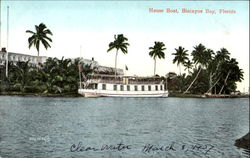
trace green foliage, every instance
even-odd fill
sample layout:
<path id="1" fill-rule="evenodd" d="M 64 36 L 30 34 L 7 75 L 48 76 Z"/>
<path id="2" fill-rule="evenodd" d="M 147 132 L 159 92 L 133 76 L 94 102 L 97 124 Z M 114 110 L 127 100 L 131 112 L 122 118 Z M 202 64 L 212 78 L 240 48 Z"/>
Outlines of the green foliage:
<path id="1" fill-rule="evenodd" d="M 53 42 L 51 41 L 53 40 L 46 35 L 51 35 L 51 36 L 53 35 L 51 31 L 48 29 L 47 28 L 45 24 L 42 23 L 38 25 L 35 25 L 35 30 L 36 30 L 35 32 L 28 30 L 25 32 L 28 33 L 32 34 L 32 36 L 28 38 L 29 48 L 33 47 L 32 46 L 36 47 L 38 53 L 38 57 L 39 55 L 40 43 L 42 43 L 46 50 L 47 49 L 51 47 L 49 43 L 49 42 Z"/>
<path id="2" fill-rule="evenodd" d="M 107 51 L 108 52 L 114 49 L 116 49 L 115 64 L 115 76 L 117 72 L 116 73 L 117 65 L 117 61 L 118 51 L 120 50 L 123 52 L 121 53 L 127 54 L 128 52 L 127 48 L 129 45 L 129 43 L 127 43 L 128 39 L 124 36 L 122 35 L 124 34 L 120 34 L 116 35 L 118 36 L 114 35 L 114 41 L 109 43 L 109 47 Z"/>
<path id="3" fill-rule="evenodd" d="M 74 60 L 61 58 L 63 59 L 52 58 L 48 58 L 45 63 L 40 66 L 41 67 L 36 66 L 36 67 L 29 64 L 29 61 L 25 62 L 18 62 L 15 64 L 9 61 L 9 75 L 6 79 L 5 74 L 5 66 L 3 65 L 0 66 L 1 75 L 0 86 L 0 91 L 3 92 L 7 91 L 8 92 L 36 93 L 48 93 L 55 94 L 68 93 L 77 94 L 79 78 L 79 65 L 84 66 L 83 73 L 86 75 L 93 72 L 95 68 L 85 64 L 78 58 Z"/>
<path id="4" fill-rule="evenodd" d="M 118 50 L 117 51 L 121 50 L 124 54 L 127 54 L 128 53 L 127 48 L 129 45 L 129 43 L 125 42 L 129 40 L 124 36 L 122 35 L 124 34 L 117 34 L 119 35 L 114 35 L 114 39 L 115 39 L 114 41 L 109 43 L 109 49 L 106 51 L 108 52 L 114 49 Z"/>
<path id="5" fill-rule="evenodd" d="M 163 42 L 154 42 L 154 46 L 153 47 L 149 47 L 150 53 L 149 51 L 149 56 L 153 58 L 154 60 L 154 75 L 156 75 L 156 60 L 157 58 L 161 59 L 165 59 L 165 55 L 164 50 L 166 50 L 165 45 Z"/>
<path id="6" fill-rule="evenodd" d="M 178 92 L 183 92 L 183 89 L 188 88 L 185 92 L 188 90 L 189 93 L 196 94 L 203 94 L 209 92 L 217 94 L 225 93 L 223 94 L 229 94 L 236 91 L 237 85 L 236 87 L 236 82 L 241 82 L 243 79 L 243 71 L 239 68 L 238 63 L 234 58 L 230 59 L 230 54 L 226 48 L 222 48 L 215 53 L 211 49 L 207 49 L 206 47 L 201 44 L 197 45 L 199 46 L 195 46 L 192 52 L 193 59 L 193 63 L 188 60 L 183 64 L 186 66 L 186 69 L 190 69 L 195 65 L 199 64 L 199 68 L 194 68 L 191 74 L 190 70 L 189 73 L 186 77 L 185 74 L 180 76 L 180 75 L 173 79 L 168 81 L 170 85 L 169 87 L 171 91 Z M 179 53 L 175 53 L 175 59 L 174 61 L 178 63 L 179 59 L 179 64 L 184 62 L 184 59 L 177 57 Z M 183 52 L 184 49 L 179 48 L 180 52 Z"/>
<path id="7" fill-rule="evenodd" d="M 180 74 L 181 76 L 181 71 L 180 64 L 184 65 L 185 66 L 190 67 L 189 63 L 190 64 L 191 64 L 189 60 L 187 52 L 189 51 L 184 49 L 186 48 L 184 48 L 180 46 L 179 47 L 178 49 L 175 48 L 176 53 L 172 53 L 173 56 L 174 54 L 175 58 L 173 60 L 174 65 L 176 62 L 178 67 L 179 66 L 180 70 Z"/>
<path id="8" fill-rule="evenodd" d="M 177 61 L 177 65 L 181 64 L 185 65 L 184 64 L 189 60 L 187 56 L 188 56 L 187 52 L 189 51 L 184 49 L 186 48 L 184 48 L 180 46 L 179 45 L 178 49 L 175 48 L 176 53 L 172 53 L 172 55 L 175 55 L 175 58 L 173 60 L 174 65 Z"/>
<path id="9" fill-rule="evenodd" d="M 163 42 L 153 42 L 155 43 L 154 46 L 149 48 L 149 50 L 151 50 L 149 53 L 150 56 L 154 59 L 158 58 L 160 59 L 164 59 L 165 57 L 165 53 L 162 51 L 166 50 L 165 45 Z"/>
<path id="10" fill-rule="evenodd" d="M 89 75 L 94 74 L 96 67 L 90 64 L 84 64 L 80 58 L 74 59 L 66 59 L 48 58 L 45 63 L 35 66 L 31 65 L 29 61 L 25 62 L 19 62 L 15 63 L 11 62 L 8 63 L 9 71 L 8 77 L 5 76 L 5 64 L 0 66 L 0 92 L 40 93 L 57 94 L 66 94 L 71 93 L 77 94 L 79 79 L 79 69 L 83 76 L 83 80 L 87 80 Z M 243 70 L 239 68 L 237 60 L 233 58 L 230 58 L 230 54 L 224 47 L 215 53 L 211 50 L 200 44 L 194 48 L 196 49 L 192 53 L 193 59 L 192 63 L 186 56 L 184 48 L 180 47 L 175 51 L 177 51 L 175 55 L 182 54 L 183 58 L 175 61 L 181 63 L 188 69 L 194 69 L 187 74 L 177 75 L 174 73 L 170 73 L 167 80 L 168 84 L 168 91 L 176 93 L 181 93 L 188 88 L 190 93 L 195 94 L 203 94 L 207 92 L 218 94 L 229 94 L 236 91 L 236 83 L 243 81 Z M 151 54 L 154 59 L 159 58 L 164 58 L 165 56 L 163 50 L 165 45 L 161 42 L 150 48 L 152 49 Z M 154 54 L 153 52 L 158 52 L 158 55 Z M 193 66 L 199 64 L 199 67 Z M 191 82 L 193 86 L 189 86 Z M 204 56 L 200 55 L 204 53 Z"/>

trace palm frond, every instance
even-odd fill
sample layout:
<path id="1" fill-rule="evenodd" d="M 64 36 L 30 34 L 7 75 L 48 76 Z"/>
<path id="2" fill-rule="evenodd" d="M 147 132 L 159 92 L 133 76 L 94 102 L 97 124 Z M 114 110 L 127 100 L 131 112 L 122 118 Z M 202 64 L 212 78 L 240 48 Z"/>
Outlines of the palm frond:
<path id="1" fill-rule="evenodd" d="M 51 43 L 52 41 L 52 39 L 46 36 L 44 36 L 42 37 L 50 41 Z"/>
<path id="2" fill-rule="evenodd" d="M 43 32 L 46 34 L 53 35 L 53 33 L 48 29 Z"/>
<path id="3" fill-rule="evenodd" d="M 28 30 L 26 30 L 26 34 L 27 33 L 35 34 L 35 32 Z"/>

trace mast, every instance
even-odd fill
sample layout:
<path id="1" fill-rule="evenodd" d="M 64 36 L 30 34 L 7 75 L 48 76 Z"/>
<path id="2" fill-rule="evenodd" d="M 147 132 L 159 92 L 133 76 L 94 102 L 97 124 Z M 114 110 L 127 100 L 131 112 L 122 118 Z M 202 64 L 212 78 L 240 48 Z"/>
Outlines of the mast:
<path id="1" fill-rule="evenodd" d="M 9 39 L 9 6 L 7 6 L 7 38 L 6 53 L 6 77 L 8 77 L 8 55 L 9 57 L 8 53 L 9 55 L 9 50 L 7 49 L 9 49 L 8 45 Z"/>

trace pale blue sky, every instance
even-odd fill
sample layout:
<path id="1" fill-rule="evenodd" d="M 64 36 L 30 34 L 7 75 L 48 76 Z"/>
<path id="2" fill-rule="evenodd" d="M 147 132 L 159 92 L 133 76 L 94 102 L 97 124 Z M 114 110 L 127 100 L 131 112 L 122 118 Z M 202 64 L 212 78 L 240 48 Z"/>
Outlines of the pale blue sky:
<path id="1" fill-rule="evenodd" d="M 114 29 L 124 31 L 130 30 L 141 31 L 160 31 L 168 29 L 172 29 L 173 31 L 177 31 L 180 29 L 188 31 L 224 30 L 227 26 L 229 30 L 232 27 L 242 27 L 242 25 L 248 25 L 248 2 L 244 1 L 239 2 L 235 1 L 220 1 L 212 2 L 206 1 L 202 2 L 190 1 L 156 1 L 158 2 L 150 1 L 122 1 L 118 2 L 112 1 L 95 1 L 91 2 L 85 1 L 19 1 L 2 1 L 2 10 L 3 24 L 5 19 L 4 16 L 6 13 L 6 6 L 10 5 L 10 16 L 11 14 L 10 22 L 12 27 L 26 25 L 31 26 L 42 21 L 52 28 L 67 30 L 65 29 L 88 30 L 98 30 L 105 31 Z M 163 9 L 167 8 L 180 9 L 184 8 L 197 9 L 233 9 L 237 11 L 237 14 L 233 15 L 223 14 L 212 15 L 206 14 L 199 15 L 181 14 L 153 14 L 148 12 L 148 8 L 152 8 Z"/>
<path id="2" fill-rule="evenodd" d="M 128 55 L 119 54 L 118 59 L 118 67 L 124 68 L 125 63 L 129 68 L 128 74 L 148 75 L 152 75 L 153 71 L 153 61 L 148 55 L 148 48 L 153 45 L 154 41 L 160 41 L 164 42 L 167 48 L 166 52 L 166 59 L 157 61 L 157 74 L 164 75 L 170 71 L 179 72 L 177 66 L 172 64 L 174 49 L 179 46 L 183 46 L 191 52 L 194 46 L 202 43 L 209 48 L 216 51 L 223 47 L 227 48 L 234 58 L 238 60 L 245 73 L 245 81 L 239 85 L 241 90 L 249 88 L 249 1 L 148 1 L 58 1 L 48 1 L 1 1 L 2 5 L 2 46 L 6 46 L 6 12 L 7 4 L 10 8 L 10 21 L 9 50 L 13 52 L 23 53 L 35 55 L 37 50 L 28 48 L 27 38 L 30 36 L 24 32 L 28 29 L 34 30 L 34 26 L 44 22 L 47 26 L 54 33 L 52 48 L 47 51 L 41 48 L 41 55 L 61 57 L 76 57 L 80 56 L 80 44 L 82 47 L 82 57 L 87 58 L 94 57 L 100 64 L 108 66 L 114 66 L 114 53 L 106 53 L 109 42 L 113 41 L 114 34 L 123 33 L 129 40 L 130 45 Z M 181 13 L 181 8 L 192 9 L 207 9 L 216 10 L 216 15 L 204 14 L 187 14 Z M 150 13 L 148 8 L 163 9 L 170 8 L 179 10 L 179 14 L 157 13 Z M 219 14 L 219 9 L 231 10 L 235 10 L 237 14 Z"/>

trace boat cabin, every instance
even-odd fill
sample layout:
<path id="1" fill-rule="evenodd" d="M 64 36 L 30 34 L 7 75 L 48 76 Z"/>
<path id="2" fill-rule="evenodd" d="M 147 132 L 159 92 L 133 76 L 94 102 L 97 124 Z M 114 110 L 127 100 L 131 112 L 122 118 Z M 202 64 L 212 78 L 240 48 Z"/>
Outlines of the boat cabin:
<path id="1" fill-rule="evenodd" d="M 91 75 L 93 76 L 88 76 L 88 79 L 83 88 L 86 89 L 90 89 L 116 91 L 164 91 L 168 88 L 167 87 L 165 83 L 165 79 L 161 77 L 144 77 L 126 76 L 122 76 L 104 75 Z"/>

